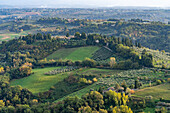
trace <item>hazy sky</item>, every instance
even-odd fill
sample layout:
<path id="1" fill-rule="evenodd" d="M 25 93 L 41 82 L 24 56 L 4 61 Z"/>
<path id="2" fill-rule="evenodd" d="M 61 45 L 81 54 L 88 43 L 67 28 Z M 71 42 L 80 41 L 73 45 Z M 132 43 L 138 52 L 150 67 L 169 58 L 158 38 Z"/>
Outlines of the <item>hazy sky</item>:
<path id="1" fill-rule="evenodd" d="M 68 5 L 70 6 L 74 5 L 73 6 L 77 5 L 78 6 L 79 4 L 86 5 L 90 5 L 98 7 L 116 6 L 143 6 L 160 7 L 170 7 L 170 0 L 0 0 L 0 5 L 40 5 L 38 6 L 45 5 L 49 6 L 52 5 L 60 5 L 60 4 L 68 6 Z"/>

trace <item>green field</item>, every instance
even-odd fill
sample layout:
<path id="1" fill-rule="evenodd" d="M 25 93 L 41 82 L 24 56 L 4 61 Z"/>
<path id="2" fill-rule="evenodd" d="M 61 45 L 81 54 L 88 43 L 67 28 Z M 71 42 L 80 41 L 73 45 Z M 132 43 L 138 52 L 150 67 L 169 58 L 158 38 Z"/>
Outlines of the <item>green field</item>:
<path id="1" fill-rule="evenodd" d="M 29 31 L 23 31 L 23 32 L 16 34 L 18 33 L 8 33 L 0 34 L 0 41 L 6 41 L 11 39 L 15 39 L 13 38 L 18 37 L 22 35 L 27 35 Z"/>
<path id="2" fill-rule="evenodd" d="M 99 47 L 97 46 L 89 46 L 87 47 L 71 48 L 66 48 L 60 49 L 55 52 L 47 57 L 47 60 L 54 59 L 54 60 L 61 59 L 71 59 L 73 61 L 81 60 L 81 61 L 85 59 L 86 57 L 91 58 L 93 53 L 99 49 Z"/>
<path id="3" fill-rule="evenodd" d="M 50 76 L 46 75 L 44 75 L 44 73 L 49 71 L 52 70 L 59 68 L 61 67 L 51 67 L 49 68 L 37 69 L 33 69 L 34 74 L 33 74 L 28 77 L 26 77 L 24 78 L 11 81 L 11 86 L 14 86 L 19 85 L 23 87 L 23 88 L 27 88 L 28 89 L 33 93 L 44 92 L 49 90 L 51 86 L 52 86 L 58 82 L 61 81 L 68 76 L 68 73 L 63 74 L 63 73 L 55 75 Z"/>
<path id="4" fill-rule="evenodd" d="M 30 90 L 33 93 L 44 92 L 49 90 L 51 86 L 53 86 L 59 82 L 64 81 L 62 80 L 71 74 L 75 73 L 84 74 L 98 74 L 107 75 L 117 73 L 121 71 L 117 70 L 111 70 L 105 69 L 89 68 L 82 68 L 82 70 L 73 71 L 59 74 L 55 75 L 47 76 L 49 75 L 44 75 L 44 73 L 49 71 L 52 70 L 59 68 L 62 68 L 60 67 L 48 67 L 50 68 L 35 69 L 34 68 L 32 72 L 35 74 L 31 74 L 29 77 L 21 78 L 23 79 L 18 79 L 11 81 L 11 86 L 14 86 L 19 85 Z"/>
<path id="5" fill-rule="evenodd" d="M 167 99 L 165 100 L 170 100 L 170 84 L 169 83 L 165 83 L 167 84 L 164 84 L 157 86 L 150 87 L 142 89 L 136 92 L 134 96 L 142 97 L 149 96 L 149 95 L 153 96 L 153 99 L 157 99 L 155 100 L 162 98 Z"/>

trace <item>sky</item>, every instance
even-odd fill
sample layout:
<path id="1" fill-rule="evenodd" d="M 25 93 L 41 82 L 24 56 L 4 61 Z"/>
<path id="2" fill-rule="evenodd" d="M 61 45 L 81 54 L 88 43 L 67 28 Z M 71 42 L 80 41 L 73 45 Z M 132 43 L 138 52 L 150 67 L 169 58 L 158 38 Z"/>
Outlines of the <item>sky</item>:
<path id="1" fill-rule="evenodd" d="M 170 0 L 0 0 L 0 5 L 18 5 L 16 6 L 24 5 L 24 6 L 28 5 L 49 7 L 51 6 L 55 7 L 55 6 L 57 7 L 61 5 L 61 6 L 72 7 L 76 6 L 77 7 L 89 6 L 100 7 L 106 7 L 123 6 L 138 6 L 155 7 L 170 7 Z"/>

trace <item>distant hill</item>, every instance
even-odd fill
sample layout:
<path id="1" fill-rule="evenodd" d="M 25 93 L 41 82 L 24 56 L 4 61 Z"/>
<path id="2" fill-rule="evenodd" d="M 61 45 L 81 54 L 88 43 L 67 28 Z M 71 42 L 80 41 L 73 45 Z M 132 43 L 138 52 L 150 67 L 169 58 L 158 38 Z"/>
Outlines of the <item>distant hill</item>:
<path id="1" fill-rule="evenodd" d="M 0 8 L 15 8 L 15 6 L 7 5 L 0 5 Z"/>

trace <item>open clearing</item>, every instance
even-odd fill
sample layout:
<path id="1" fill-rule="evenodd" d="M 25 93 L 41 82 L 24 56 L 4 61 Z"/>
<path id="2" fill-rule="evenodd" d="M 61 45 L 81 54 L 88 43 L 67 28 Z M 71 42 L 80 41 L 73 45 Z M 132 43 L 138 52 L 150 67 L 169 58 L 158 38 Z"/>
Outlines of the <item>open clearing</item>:
<path id="1" fill-rule="evenodd" d="M 100 47 L 94 46 L 89 46 L 87 47 L 70 48 L 66 48 L 60 49 L 55 52 L 47 57 L 48 60 L 53 59 L 55 60 L 60 59 L 69 59 L 73 61 L 81 60 L 81 61 L 85 59 L 86 57 L 91 58 L 94 52 L 98 50 Z"/>

